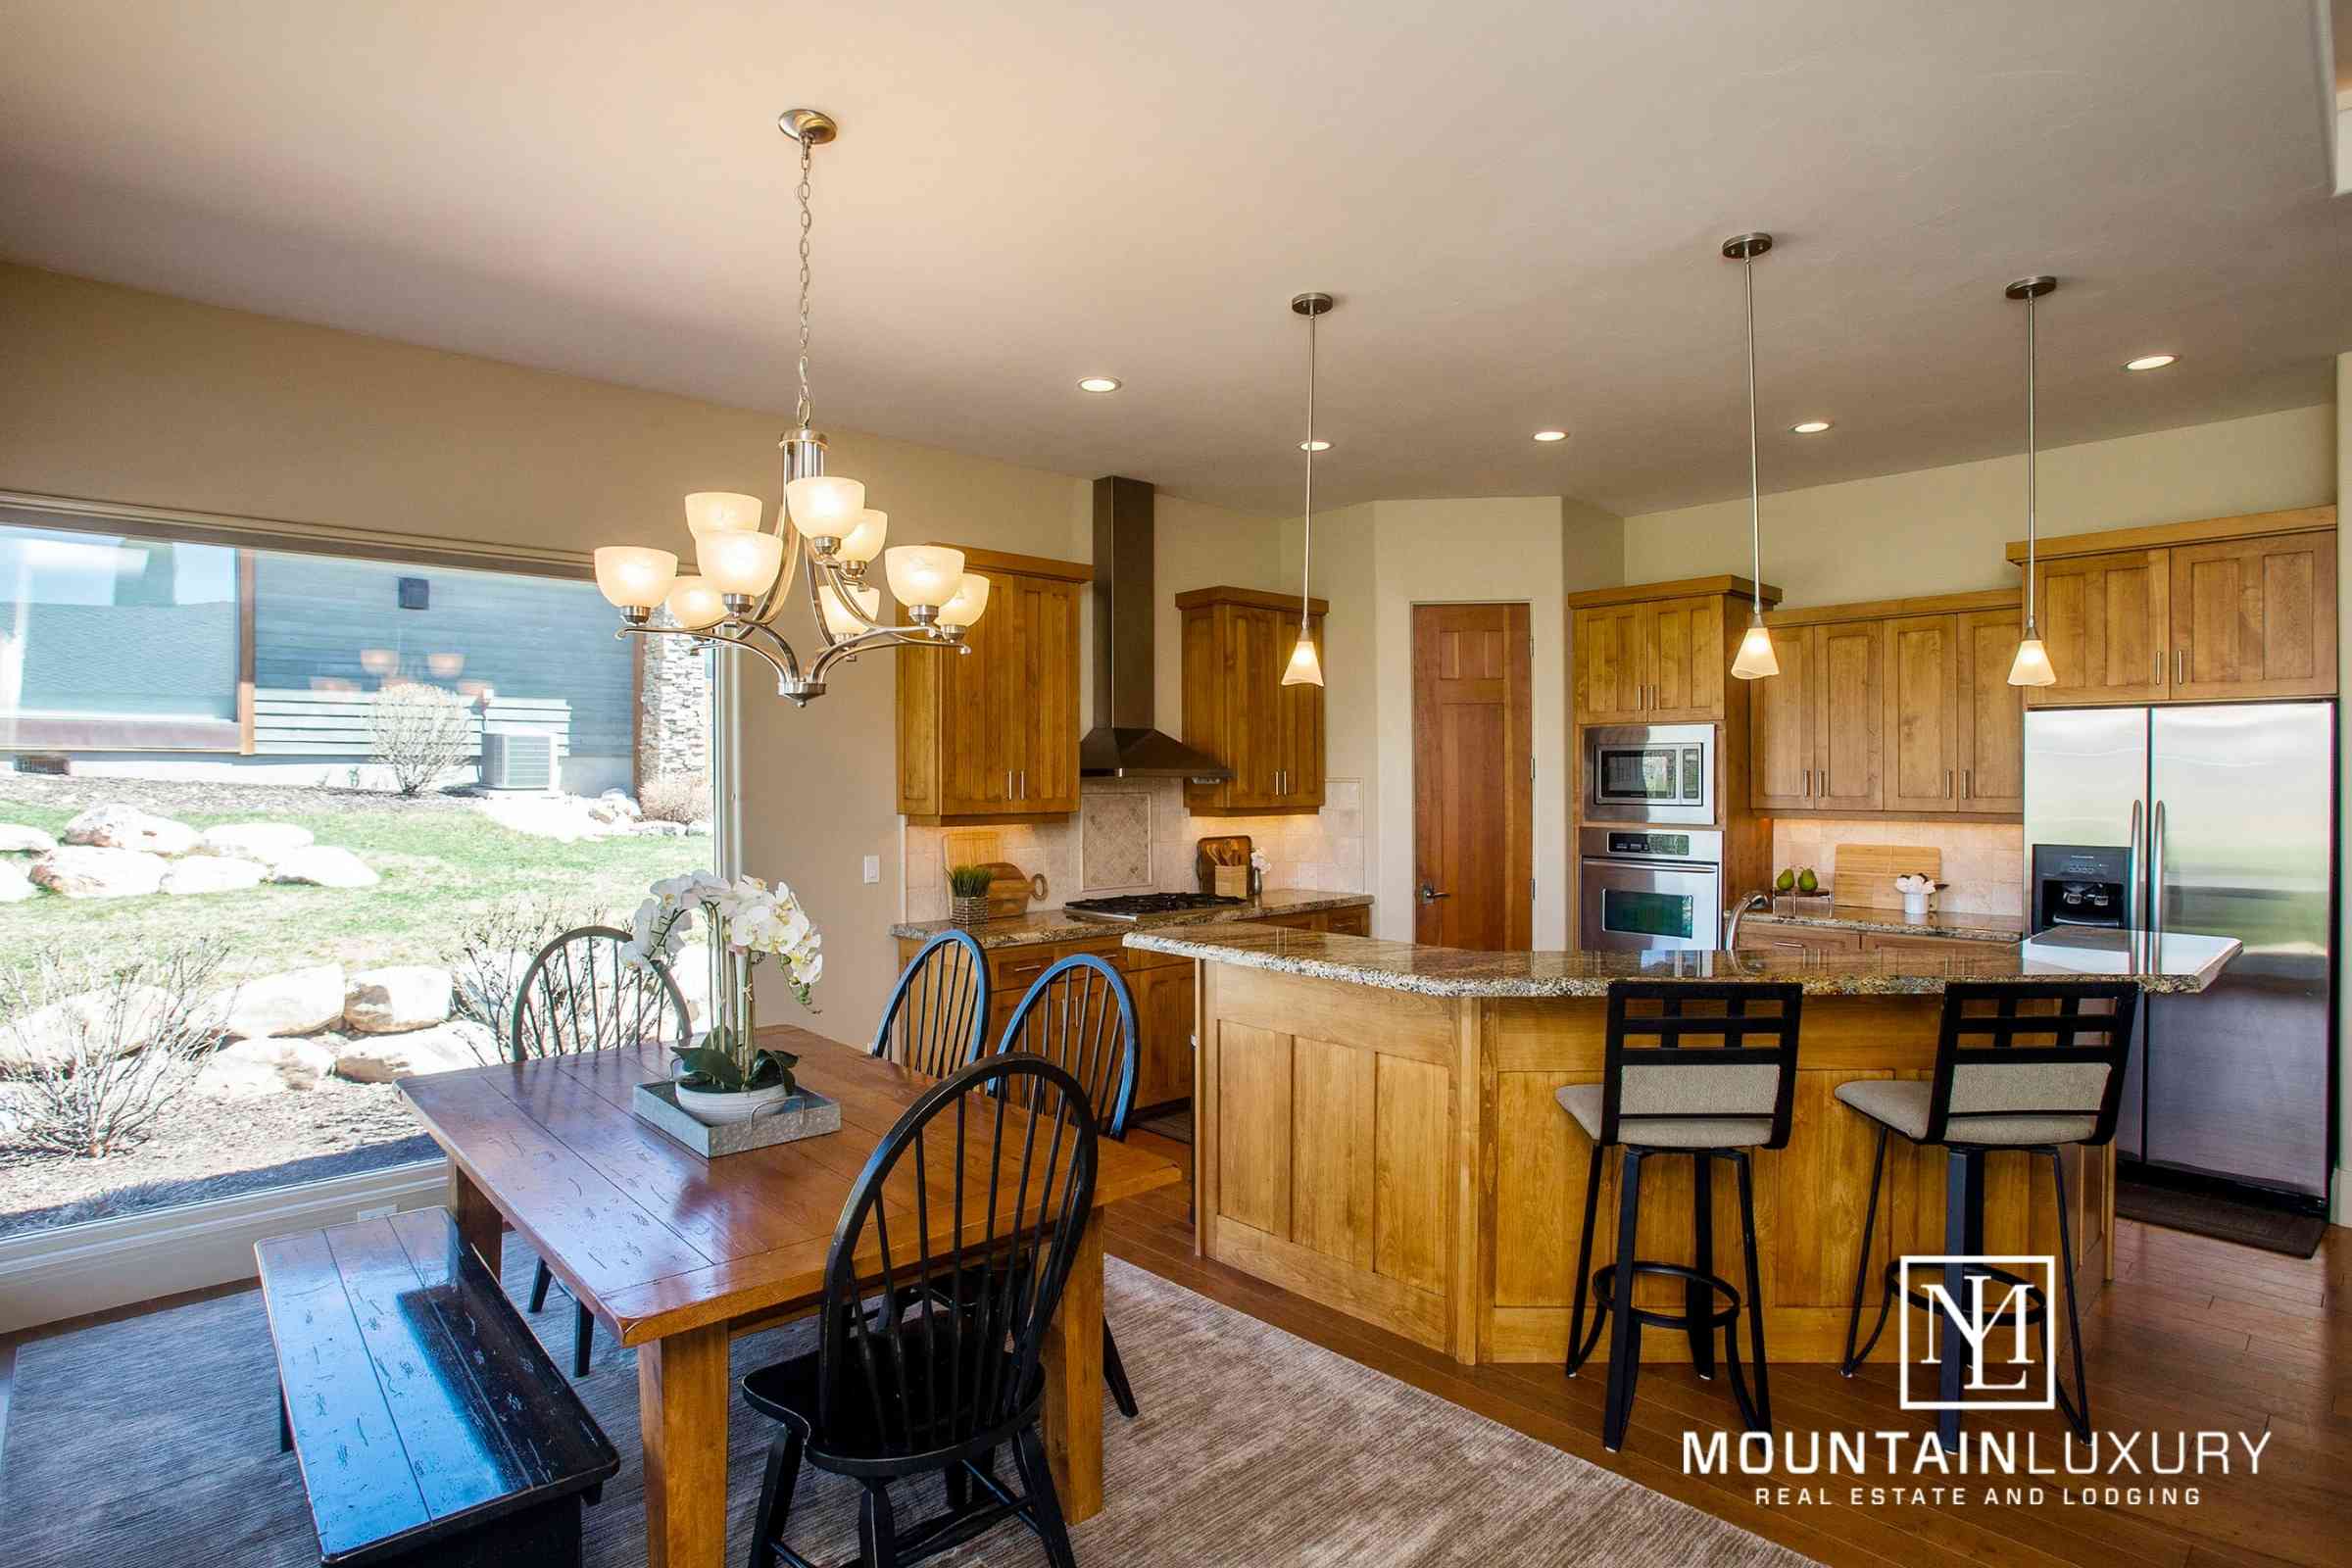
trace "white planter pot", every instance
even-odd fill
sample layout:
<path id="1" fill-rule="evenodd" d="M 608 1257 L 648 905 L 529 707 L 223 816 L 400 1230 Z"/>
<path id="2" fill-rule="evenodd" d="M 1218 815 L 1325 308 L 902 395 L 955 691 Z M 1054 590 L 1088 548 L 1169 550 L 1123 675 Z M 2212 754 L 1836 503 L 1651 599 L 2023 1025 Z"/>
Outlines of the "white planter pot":
<path id="1" fill-rule="evenodd" d="M 1930 912 L 1930 895 L 1925 893 L 1903 893 L 1902 898 L 1902 908 L 1904 916 L 1911 920 L 1924 920 Z"/>
<path id="2" fill-rule="evenodd" d="M 750 1120 L 780 1108 L 790 1094 L 784 1085 L 773 1085 L 759 1090 L 730 1092 L 695 1089 L 679 1084 L 673 1088 L 678 1105 L 697 1120 L 709 1126 L 728 1125 Z"/>

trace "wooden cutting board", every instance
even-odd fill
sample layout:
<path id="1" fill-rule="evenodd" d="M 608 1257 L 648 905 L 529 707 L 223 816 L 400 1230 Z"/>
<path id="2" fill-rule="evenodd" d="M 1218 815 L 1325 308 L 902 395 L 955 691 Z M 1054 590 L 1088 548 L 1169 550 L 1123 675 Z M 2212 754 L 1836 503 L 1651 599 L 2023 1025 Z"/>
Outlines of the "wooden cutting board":
<path id="1" fill-rule="evenodd" d="M 1214 872 L 1217 867 L 1249 867 L 1253 842 L 1248 835 L 1224 835 L 1201 838 L 1197 843 L 1196 867 L 1200 890 L 1204 893 L 1214 892 Z"/>
<path id="2" fill-rule="evenodd" d="M 1938 848 L 1919 846 L 1845 844 L 1837 844 L 1833 885 L 1836 904 L 1884 908 L 1900 908 L 1903 900 L 1892 884 L 1897 876 L 1922 873 L 1936 881 L 1941 881 L 1941 856 Z"/>

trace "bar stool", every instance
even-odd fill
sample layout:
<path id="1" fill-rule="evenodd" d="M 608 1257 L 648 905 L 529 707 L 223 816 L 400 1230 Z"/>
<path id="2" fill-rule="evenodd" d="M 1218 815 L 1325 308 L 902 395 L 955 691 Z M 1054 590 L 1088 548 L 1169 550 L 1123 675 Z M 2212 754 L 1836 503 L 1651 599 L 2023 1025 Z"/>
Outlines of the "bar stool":
<path id="1" fill-rule="evenodd" d="M 1604 1325 L 1612 1331 L 1603 1423 L 1603 1447 L 1616 1452 L 1624 1440 L 1639 1372 L 1639 1328 L 1654 1326 L 1685 1331 L 1699 1377 L 1713 1378 L 1713 1333 L 1720 1328 L 1733 1393 L 1747 1430 L 1768 1432 L 1771 1422 L 1749 1150 L 1785 1147 L 1788 1135 L 1802 997 L 1799 984 L 1619 981 L 1609 986 L 1603 1081 L 1561 1088 L 1555 1098 L 1592 1141 L 1566 1373 L 1574 1378 L 1595 1348 Z M 1645 1260 L 1637 1256 L 1640 1182 L 1642 1161 L 1661 1154 L 1689 1154 L 1693 1160 L 1694 1267 Z M 1745 1297 L 1713 1271 L 1712 1166 L 1716 1159 L 1731 1161 L 1737 1172 L 1746 1285 Z M 1616 1262 L 1592 1271 L 1592 1239 L 1604 1152 L 1622 1150 Z M 1683 1312 L 1635 1307 L 1632 1288 L 1639 1273 L 1683 1280 Z M 1736 1325 L 1745 1305 L 1755 1388 L 1751 1396 L 1740 1362 Z M 1584 1329 L 1589 1291 L 1600 1298 L 1590 1335 Z M 1693 1002 L 1721 1009 L 1692 1014 L 1684 1009 Z"/>
<path id="2" fill-rule="evenodd" d="M 2075 1368 L 2075 1390 L 2055 1386 L 2058 1406 L 2076 1440 L 2089 1442 L 2090 1426 L 2062 1154 L 2066 1146 L 2101 1147 L 2113 1139 L 2139 991 L 2128 982 L 2051 981 L 2025 984 L 1953 982 L 1945 988 L 1935 1072 L 1929 1081 L 1854 1080 L 1837 1087 L 1836 1098 L 1877 1125 L 1879 1133 L 1841 1372 L 1850 1378 L 1881 1338 L 1897 1297 L 1926 1311 L 1943 1312 L 1930 1297 L 1901 1290 L 1898 1258 L 1886 1263 L 1880 1315 L 1867 1343 L 1855 1345 L 1889 1133 L 1945 1152 L 1944 1253 L 1981 1257 L 1984 1252 L 1984 1166 L 1988 1152 L 2015 1151 L 2049 1158 L 2057 1200 L 2068 1329 Z M 1940 1339 L 1938 1441 L 1947 1450 L 1958 1443 L 1967 1344 L 1947 1326 Z M 1941 1283 L 1948 1302 L 1967 1300 L 1970 1279 L 1982 1278 L 2026 1292 L 2028 1324 L 2046 1323 L 2049 1303 L 2038 1285 L 1990 1264 L 1945 1263 Z"/>

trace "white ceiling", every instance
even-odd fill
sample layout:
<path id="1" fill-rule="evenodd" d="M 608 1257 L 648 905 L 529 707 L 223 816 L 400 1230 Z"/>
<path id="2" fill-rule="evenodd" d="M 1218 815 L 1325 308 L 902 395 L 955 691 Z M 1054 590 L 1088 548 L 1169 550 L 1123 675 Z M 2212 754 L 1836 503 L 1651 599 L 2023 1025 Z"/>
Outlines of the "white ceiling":
<path id="1" fill-rule="evenodd" d="M 2197 4 L 1984 0 L 1446 4 L 1199 0 L 1180 6 L 881 0 L 795 11 L 774 3 L 285 0 L 4 0 L 0 29 L 0 255 L 178 295 L 648 387 L 789 410 L 792 319 L 791 151 L 773 116 L 803 102 L 837 115 L 844 137 L 817 155 L 817 420 L 1084 474 L 1122 471 L 1202 499 L 1272 511 L 1296 506 L 1304 327 L 1286 301 L 1306 287 L 1342 297 L 1325 325 L 1319 499 L 1560 492 L 1632 513 L 1745 490 L 1739 275 L 1716 244 L 1749 226 L 1781 237 L 1756 271 L 1768 489 L 2009 453 L 2022 442 L 2022 321 L 2001 284 L 2035 270 L 2064 279 L 2042 310 L 2044 441 L 2054 444 L 2328 401 L 2333 353 L 2352 346 L 2352 203 L 2329 197 L 2326 91 L 2311 0 Z M 2183 357 L 2173 370 L 2126 377 L 2122 360 L 2159 349 Z M 1097 371 L 1125 378 L 1120 394 L 1087 397 L 1072 382 Z M 1826 438 L 1784 433 L 1807 416 L 1838 421 Z"/>

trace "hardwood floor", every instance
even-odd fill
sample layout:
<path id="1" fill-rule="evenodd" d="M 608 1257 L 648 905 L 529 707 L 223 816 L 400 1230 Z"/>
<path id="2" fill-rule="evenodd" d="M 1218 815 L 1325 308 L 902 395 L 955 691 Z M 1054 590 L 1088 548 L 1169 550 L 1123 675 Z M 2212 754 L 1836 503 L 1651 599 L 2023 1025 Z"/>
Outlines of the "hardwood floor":
<path id="1" fill-rule="evenodd" d="M 1571 1381 L 1550 1365 L 1462 1367 L 1444 1355 L 1192 1254 L 1189 1188 L 1179 1186 L 1120 1204 L 1107 1212 L 1106 1250 L 1272 1324 L 1830 1564 L 1951 1568 L 1968 1563 L 2200 1568 L 2262 1564 L 2346 1564 L 2352 1557 L 2352 1230 L 2331 1228 L 2318 1256 L 2306 1262 L 2123 1221 L 2115 1287 L 2083 1306 L 2094 1413 L 2102 1430 L 2227 1430 L 2266 1444 L 2258 1476 L 2234 1475 L 2201 1480 L 2198 1505 L 2059 1501 L 2067 1477 L 2046 1478 L 2040 1504 L 1986 1505 L 1982 1479 L 1972 1478 L 1958 1500 L 1855 1504 L 1851 1477 L 1691 1477 L 1681 1468 L 1683 1431 L 1738 1431 L 1728 1390 L 1698 1382 L 1687 1366 L 1645 1366 L 1624 1452 L 1610 1456 L 1598 1444 L 1602 1385 L 1597 1371 Z M 1925 1430 L 1925 1418 L 1898 1410 L 1889 1369 L 1875 1366 L 1849 1382 L 1829 1366 L 1782 1364 L 1773 1369 L 1774 1417 L 1785 1432 Z M 18 1345 L 93 1322 L 242 1288 L 233 1286 L 0 1339 L 0 1443 L 4 1441 Z M 2045 1457 L 2060 1452 L 2062 1428 L 2055 1416 L 2026 1415 L 2014 1430 L 2038 1433 Z M 1758 1502 L 1758 1487 L 1816 1485 L 1822 1501 Z M 1184 1161 L 1188 1147 L 1139 1130 L 1130 1140 Z M 2144 1485 L 2185 1485 L 2196 1478 L 2139 1477 Z"/>

